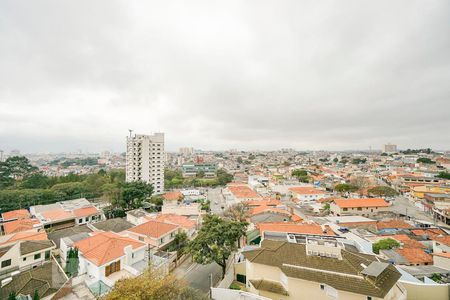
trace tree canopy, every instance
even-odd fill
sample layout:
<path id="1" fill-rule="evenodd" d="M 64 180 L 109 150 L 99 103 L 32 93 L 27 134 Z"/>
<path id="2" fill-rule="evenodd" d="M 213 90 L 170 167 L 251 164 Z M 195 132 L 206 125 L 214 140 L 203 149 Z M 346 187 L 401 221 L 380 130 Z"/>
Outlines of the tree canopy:
<path id="1" fill-rule="evenodd" d="M 104 300 L 133 300 L 137 299 L 156 300 L 204 300 L 208 299 L 206 295 L 204 295 L 198 291 L 188 287 L 185 282 L 177 278 L 173 275 L 164 276 L 157 271 L 148 268 L 142 275 L 137 277 L 124 279 L 117 281 L 112 290 L 104 298 Z"/>
<path id="2" fill-rule="evenodd" d="M 215 262 L 222 267 L 222 278 L 225 274 L 227 260 L 233 252 L 238 249 L 236 244 L 240 237 L 245 233 L 246 223 L 226 220 L 216 215 L 206 215 L 203 221 L 203 225 L 195 239 L 190 242 L 188 246 L 188 250 L 192 255 L 193 261 L 202 264 L 207 264 Z"/>
<path id="3" fill-rule="evenodd" d="M 368 191 L 369 194 L 382 197 L 393 197 L 398 195 L 399 193 L 394 189 L 388 186 L 375 186 L 377 187 L 370 188 Z"/>
<path id="4" fill-rule="evenodd" d="M 440 172 L 437 176 L 439 178 L 445 179 L 449 179 L 450 181 L 450 172 L 448 172 L 442 171 L 444 172 Z"/>
<path id="5" fill-rule="evenodd" d="M 344 193 L 345 192 L 354 192 L 358 190 L 358 187 L 354 185 L 345 183 L 341 183 L 343 184 L 339 184 L 335 185 L 334 190 L 338 192 Z"/>
<path id="6" fill-rule="evenodd" d="M 385 238 L 387 239 L 382 239 L 372 245 L 373 251 L 374 253 L 379 254 L 379 251 L 382 250 L 388 250 L 397 247 L 401 246 L 400 245 L 397 241 L 391 238 Z"/>

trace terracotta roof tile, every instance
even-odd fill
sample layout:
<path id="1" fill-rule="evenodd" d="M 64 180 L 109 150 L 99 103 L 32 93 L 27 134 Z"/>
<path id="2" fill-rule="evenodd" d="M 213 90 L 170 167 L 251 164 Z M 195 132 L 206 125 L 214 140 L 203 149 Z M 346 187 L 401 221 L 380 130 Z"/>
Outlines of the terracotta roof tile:
<path id="1" fill-rule="evenodd" d="M 257 193 L 248 186 L 246 185 L 228 185 L 227 187 L 234 196 L 238 198 L 258 198 L 259 196 Z"/>
<path id="2" fill-rule="evenodd" d="M 27 219 L 31 218 L 31 216 L 27 209 L 20 209 L 19 210 L 15 210 L 7 212 L 2 213 L 2 217 L 4 221 L 14 220 L 19 219 Z"/>
<path id="3" fill-rule="evenodd" d="M 85 207 L 77 209 L 73 211 L 74 216 L 78 218 L 81 217 L 85 217 L 99 214 L 100 212 L 97 208 L 93 206 L 88 206 L 90 207 Z"/>
<path id="4" fill-rule="evenodd" d="M 327 194 L 327 193 L 321 190 L 317 189 L 313 187 L 292 187 L 288 189 L 294 193 L 307 195 L 314 194 L 319 195 L 323 194 Z"/>
<path id="5" fill-rule="evenodd" d="M 168 192 L 163 195 L 163 198 L 168 201 L 175 201 L 180 199 L 183 198 L 183 194 L 179 191 L 174 191 L 176 192 Z"/>
<path id="6" fill-rule="evenodd" d="M 427 263 L 431 264 L 433 261 L 432 256 L 424 251 L 423 249 L 419 248 L 405 248 L 401 249 L 395 249 L 396 252 L 404 257 L 409 262 L 412 264 L 423 264 Z"/>
<path id="7" fill-rule="evenodd" d="M 128 231 L 147 236 L 153 238 L 159 238 L 164 235 L 178 228 L 180 226 L 157 221 L 149 221 L 147 222 L 131 228 L 126 231 Z"/>
<path id="8" fill-rule="evenodd" d="M 34 228 L 34 225 L 40 224 L 39 220 L 35 219 L 21 219 L 9 222 L 3 224 L 3 227 L 5 234 L 9 234 L 18 232 L 23 231 L 29 230 Z"/>
<path id="9" fill-rule="evenodd" d="M 325 228 L 325 232 L 320 225 L 316 224 L 303 224 L 293 223 L 275 222 L 273 223 L 259 223 L 258 225 L 261 236 L 266 231 L 274 232 L 293 233 L 302 234 L 325 235 L 330 235 L 334 236 L 336 234 L 329 227 Z"/>
<path id="10" fill-rule="evenodd" d="M 123 256 L 125 247 L 130 246 L 134 249 L 144 247 L 146 244 L 135 240 L 131 238 L 122 236 L 112 232 L 98 232 L 98 233 L 78 242 L 74 243 L 74 247 L 78 248 L 84 257 L 96 265 L 100 266 L 112 261 Z"/>
<path id="11" fill-rule="evenodd" d="M 410 229 L 414 228 L 413 226 L 409 224 L 402 220 L 398 219 L 392 219 L 394 220 L 379 221 L 377 222 L 377 226 L 376 224 L 378 230 L 387 229 Z"/>
<path id="12" fill-rule="evenodd" d="M 174 214 L 158 214 L 155 219 L 151 219 L 151 217 L 146 217 L 147 220 L 155 220 L 161 222 L 171 223 L 177 225 L 178 225 L 186 229 L 191 229 L 195 227 L 197 223 L 193 220 L 189 219 L 188 217 Z"/>
<path id="13" fill-rule="evenodd" d="M 346 208 L 367 207 L 387 207 L 390 205 L 384 199 L 380 198 L 362 198 L 358 199 L 336 199 L 332 201 L 337 205 L 342 208 Z"/>
<path id="14" fill-rule="evenodd" d="M 28 230 L 30 231 L 23 231 L 3 236 L 0 237 L 0 245 L 4 245 L 12 243 L 18 241 L 42 240 L 48 240 L 47 233 L 44 231 L 39 231 L 39 232 L 32 230 Z"/>
<path id="15" fill-rule="evenodd" d="M 51 221 L 62 220 L 67 219 L 74 218 L 73 214 L 62 209 L 54 209 L 56 210 L 46 211 L 41 213 L 42 216 L 46 219 Z"/>

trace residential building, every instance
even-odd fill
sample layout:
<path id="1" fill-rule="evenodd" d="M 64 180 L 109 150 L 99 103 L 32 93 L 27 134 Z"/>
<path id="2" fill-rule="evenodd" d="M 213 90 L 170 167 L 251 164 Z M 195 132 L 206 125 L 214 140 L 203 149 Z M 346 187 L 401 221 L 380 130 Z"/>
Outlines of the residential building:
<path id="1" fill-rule="evenodd" d="M 85 280 L 87 285 L 97 284 L 101 281 L 111 289 L 115 282 L 120 279 L 140 275 L 148 265 L 145 260 L 146 252 L 148 248 L 146 243 L 124 236 L 111 232 L 99 232 L 97 233 L 92 233 L 89 237 L 73 243 L 73 247 L 79 249 L 79 275 L 87 275 Z"/>
<path id="2" fill-rule="evenodd" d="M 46 205 L 38 205 L 30 207 L 30 211 L 33 216 L 40 221 L 44 228 L 50 228 L 57 230 L 99 221 L 104 218 L 103 213 L 86 199 L 84 197 L 79 199 L 69 200 Z"/>
<path id="3" fill-rule="evenodd" d="M 388 153 L 393 153 L 397 152 L 397 145 L 388 143 L 388 144 L 383 145 L 383 152 Z"/>
<path id="4" fill-rule="evenodd" d="M 153 185 L 155 193 L 160 194 L 164 192 L 164 172 L 165 162 L 164 139 L 164 133 L 156 133 L 152 135 L 145 135 L 141 134 L 128 137 L 127 138 L 126 169 L 126 182 L 138 181 L 142 181 Z"/>
<path id="5" fill-rule="evenodd" d="M 40 299 L 53 299 L 53 297 L 66 283 L 68 279 L 64 272 L 55 260 L 51 259 L 42 265 L 19 273 L 13 274 L 9 277 L 2 280 L 0 290 L 0 299 L 8 299 L 9 295 L 13 292 L 21 298 L 19 299 L 33 299 L 36 291 Z"/>
<path id="6" fill-rule="evenodd" d="M 407 296 L 405 290 L 398 282 L 401 275 L 393 265 L 378 261 L 375 256 L 347 251 L 341 242 L 331 238 L 307 238 L 305 244 L 294 243 L 281 241 L 267 240 L 262 240 L 260 248 L 243 252 L 246 261 L 237 264 L 243 274 L 237 274 L 245 277 L 246 286 L 249 292 L 272 299 L 280 300 L 299 299 L 342 299 L 351 300 L 355 299 L 368 300 L 382 299 L 397 300 L 405 300 Z"/>
<path id="7" fill-rule="evenodd" d="M 0 246 L 0 278 L 7 276 L 13 272 L 26 270 L 43 264 L 45 262 L 50 260 L 51 256 L 51 250 L 55 248 L 54 242 L 47 240 L 20 240 L 16 242 L 5 246 Z"/>
<path id="8" fill-rule="evenodd" d="M 330 193 L 324 191 L 317 188 L 304 186 L 301 186 L 297 187 L 292 187 L 288 189 L 293 197 L 301 202 L 314 201 L 321 200 L 319 199 L 330 197 Z"/>
<path id="9" fill-rule="evenodd" d="M 163 249 L 171 242 L 172 242 L 176 234 L 181 230 L 180 226 L 173 224 L 151 220 L 131 228 L 130 228 L 123 232 L 123 233 L 136 240 L 138 240 L 159 249 Z"/>
<path id="10" fill-rule="evenodd" d="M 333 214 L 337 216 L 352 215 L 359 215 L 369 217 L 381 212 L 389 211 L 389 204 L 384 199 L 380 198 L 365 198 L 355 199 L 357 198 L 350 199 L 336 199 L 331 202 L 330 206 L 330 210 Z"/>
<path id="11" fill-rule="evenodd" d="M 203 177 L 208 178 L 212 178 L 216 177 L 217 166 L 218 165 L 209 163 L 211 164 L 201 163 L 203 164 L 183 164 L 182 167 L 182 171 L 183 177 L 187 178 L 190 177 L 194 177 L 201 172 L 203 173 Z"/>

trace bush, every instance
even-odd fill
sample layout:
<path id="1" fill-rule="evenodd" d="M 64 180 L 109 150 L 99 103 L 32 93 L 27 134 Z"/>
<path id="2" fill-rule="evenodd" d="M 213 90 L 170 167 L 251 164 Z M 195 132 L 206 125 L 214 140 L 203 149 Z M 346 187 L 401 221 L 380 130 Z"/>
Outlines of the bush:
<path id="1" fill-rule="evenodd" d="M 239 286 L 238 284 L 233 282 L 230 286 L 229 288 L 235 290 L 241 290 L 240 284 Z"/>
<path id="2" fill-rule="evenodd" d="M 382 250 L 389 250 L 393 248 L 399 247 L 400 245 L 397 241 L 391 238 L 386 238 L 388 239 L 382 239 L 372 245 L 373 251 L 374 253 L 379 254 L 379 251 Z"/>

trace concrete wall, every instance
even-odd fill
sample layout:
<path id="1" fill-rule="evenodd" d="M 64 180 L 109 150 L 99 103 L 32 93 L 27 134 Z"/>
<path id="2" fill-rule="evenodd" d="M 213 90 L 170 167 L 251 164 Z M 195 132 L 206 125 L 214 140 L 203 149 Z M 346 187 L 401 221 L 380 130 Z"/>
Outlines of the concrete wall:
<path id="1" fill-rule="evenodd" d="M 348 215 L 352 215 L 371 216 L 375 215 L 379 212 L 389 211 L 390 207 L 376 207 L 378 208 L 372 207 L 368 207 L 370 208 L 364 207 L 360 209 L 362 210 L 358 210 L 358 208 L 348 208 L 347 211 L 346 211 L 342 209 L 334 203 L 332 202 L 330 205 L 330 209 L 333 214 L 343 216 Z"/>
<path id="2" fill-rule="evenodd" d="M 446 300 L 450 299 L 450 285 L 442 284 L 435 284 L 431 285 L 425 284 L 419 284 L 407 282 L 402 282 L 402 286 L 407 290 L 408 300 Z"/>
<path id="3" fill-rule="evenodd" d="M 450 270 L 450 258 L 448 258 L 440 256 L 434 255 L 433 258 L 433 262 L 434 266 L 442 268 L 448 270 Z"/>

